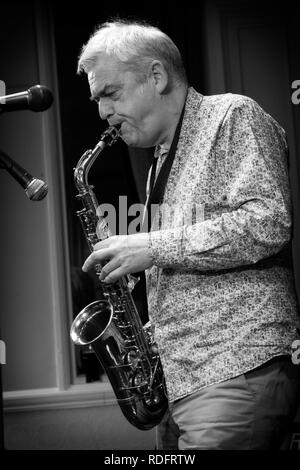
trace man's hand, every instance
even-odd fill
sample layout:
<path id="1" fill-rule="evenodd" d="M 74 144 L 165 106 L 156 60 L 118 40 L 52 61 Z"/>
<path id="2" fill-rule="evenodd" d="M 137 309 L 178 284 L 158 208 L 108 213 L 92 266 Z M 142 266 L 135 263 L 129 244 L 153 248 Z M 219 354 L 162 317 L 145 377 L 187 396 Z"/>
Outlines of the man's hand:
<path id="1" fill-rule="evenodd" d="M 100 277 L 100 279 L 108 283 L 112 283 L 116 281 L 126 274 L 142 271 L 152 266 L 153 263 L 148 252 L 148 247 L 149 233 L 138 233 L 140 234 L 112 236 L 96 244 L 95 244 L 93 253 L 87 258 L 82 267 L 82 271 L 88 271 L 94 264 L 102 264 L 103 266 Z"/>

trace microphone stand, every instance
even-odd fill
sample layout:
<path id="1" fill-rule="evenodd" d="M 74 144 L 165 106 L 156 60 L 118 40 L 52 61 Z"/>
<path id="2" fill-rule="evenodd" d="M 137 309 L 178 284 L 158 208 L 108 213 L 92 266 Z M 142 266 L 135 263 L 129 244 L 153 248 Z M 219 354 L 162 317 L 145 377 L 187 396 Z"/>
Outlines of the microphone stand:
<path id="1" fill-rule="evenodd" d="M 2 365 L 0 362 L 0 451 L 4 450 L 4 429 L 3 410 L 3 397 L 2 376 Z M 3 166 L 3 162 L 1 159 L 1 154 L 2 152 L 0 148 L 0 168 L 6 168 Z M 5 93 L 5 84 L 4 86 L 4 90 L 0 89 L 0 96 Z M 1 92 L 4 91 L 4 93 Z M 1 109 L 0 112 L 1 114 Z M 1 341 L 1 336 L 0 339 Z"/>
<path id="2" fill-rule="evenodd" d="M 3 399 L 2 380 L 2 366 L 0 363 L 0 451 L 4 450 L 4 429 L 3 410 Z"/>
<path id="3" fill-rule="evenodd" d="M 30 97 L 29 95 L 31 101 L 27 102 L 25 108 L 19 108 L 22 109 L 26 109 L 28 108 L 34 111 L 43 111 L 49 108 L 52 104 L 53 100 L 53 96 L 51 92 L 47 87 L 38 85 L 30 88 L 27 92 L 30 92 Z M 5 450 L 4 443 L 4 424 L 3 399 L 2 372 L 2 365 L 0 361 L 0 451 Z M 7 155 L 0 148 L 0 169 L 10 170 L 10 165 L 7 160 Z M 41 181 L 34 179 L 40 183 L 43 183 L 44 187 L 42 188 L 37 188 L 39 196 L 36 200 L 41 200 L 47 193 L 47 186 Z M 22 185 L 22 180 L 17 174 L 16 178 L 18 182 Z M 31 194 L 29 197 L 26 191 L 27 196 L 31 199 L 35 200 Z M 0 107 L 0 114 L 5 110 Z M 0 91 L 0 98 L 2 94 L 2 90 Z M 11 110 L 14 110 L 13 106 Z"/>
<path id="4" fill-rule="evenodd" d="M 4 450 L 4 432 L 3 405 L 3 397 L 2 376 L 2 365 L 0 362 L 0 451 Z M 7 169 L 7 165 L 6 165 L 4 160 L 1 158 L 2 152 L 0 148 L 0 168 L 3 169 Z M 1 336 L 0 339 L 1 341 Z"/>
<path id="5" fill-rule="evenodd" d="M 0 148 L 0 169 L 6 170 L 14 176 L 14 177 L 21 185 L 25 190 L 27 196 L 32 200 L 41 200 L 47 193 L 47 185 L 43 181 L 33 177 L 27 171 L 22 168 L 6 154 Z M 3 399 L 2 376 L 2 366 L 0 361 L 0 451 L 4 449 L 4 424 Z M 29 183 L 26 187 L 27 182 L 31 183 L 32 180 L 35 184 L 33 190 L 33 191 L 29 192 Z"/>
<path id="6" fill-rule="evenodd" d="M 5 162 L 4 155 L 5 155 L 3 151 L 0 148 L 0 167 L 1 169 L 5 169 L 9 168 L 7 167 L 7 163 Z"/>
<path id="7" fill-rule="evenodd" d="M 8 158 L 9 158 L 5 152 L 0 149 L 0 169 L 3 169 L 9 171 L 10 167 L 8 160 Z"/>
<path id="8" fill-rule="evenodd" d="M 23 168 L 15 161 L 11 158 L 4 152 L 0 148 L 0 169 L 5 169 L 23 188 L 28 198 L 33 201 L 40 201 L 47 195 L 48 191 L 48 186 L 44 181 L 37 178 L 31 175 L 28 171 Z"/>

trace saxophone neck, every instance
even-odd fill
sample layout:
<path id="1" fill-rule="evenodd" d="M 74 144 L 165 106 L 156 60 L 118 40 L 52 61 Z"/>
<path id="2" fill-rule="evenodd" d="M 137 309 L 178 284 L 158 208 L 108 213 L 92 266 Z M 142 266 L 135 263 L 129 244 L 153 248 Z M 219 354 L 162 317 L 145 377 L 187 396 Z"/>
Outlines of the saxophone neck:
<path id="1" fill-rule="evenodd" d="M 94 149 L 87 150 L 82 156 L 79 161 L 74 171 L 74 181 L 77 188 L 80 191 L 88 186 L 88 177 L 90 169 L 95 160 L 101 151 L 104 149 L 105 145 L 101 140 Z M 103 144 L 100 146 L 99 144 Z"/>
<path id="2" fill-rule="evenodd" d="M 107 146 L 111 146 L 116 142 L 119 137 L 119 130 L 120 126 L 111 126 L 103 132 L 101 136 L 99 141 L 93 149 L 88 150 L 83 154 L 74 170 L 74 179 L 76 186 L 79 190 L 88 186 L 88 175 L 91 167 L 94 162 L 98 156 L 104 149 Z"/>

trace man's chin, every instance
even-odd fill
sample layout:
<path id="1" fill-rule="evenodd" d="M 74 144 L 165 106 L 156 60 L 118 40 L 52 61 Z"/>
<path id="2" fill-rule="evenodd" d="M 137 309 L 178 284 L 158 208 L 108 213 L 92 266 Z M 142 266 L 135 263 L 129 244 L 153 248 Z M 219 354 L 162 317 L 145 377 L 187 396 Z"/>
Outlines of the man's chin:
<path id="1" fill-rule="evenodd" d="M 131 140 L 125 137 L 127 136 L 120 135 L 121 138 L 125 143 L 126 144 L 129 146 L 131 145 L 130 141 Z"/>
<path id="2" fill-rule="evenodd" d="M 125 132 L 124 135 L 122 132 L 120 135 L 121 139 L 129 146 L 136 147 L 137 145 L 136 139 L 134 139 L 134 136 L 130 135 L 131 134 Z"/>

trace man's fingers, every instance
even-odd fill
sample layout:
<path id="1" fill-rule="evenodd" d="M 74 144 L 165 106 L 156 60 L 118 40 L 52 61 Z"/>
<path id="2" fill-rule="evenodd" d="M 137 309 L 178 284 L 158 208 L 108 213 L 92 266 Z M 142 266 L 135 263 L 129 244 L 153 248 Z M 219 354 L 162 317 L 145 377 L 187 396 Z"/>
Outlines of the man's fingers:
<path id="1" fill-rule="evenodd" d="M 103 266 L 103 267 L 100 274 L 100 280 L 106 280 L 108 276 L 118 268 L 121 266 L 121 262 L 118 260 L 112 260 Z"/>
<path id="2" fill-rule="evenodd" d="M 112 243 L 114 239 L 114 237 L 112 236 L 110 237 L 102 240 L 96 243 L 93 247 L 94 251 L 100 250 L 101 249 L 108 248 Z"/>
<path id="3" fill-rule="evenodd" d="M 122 266 L 120 266 L 105 277 L 104 282 L 107 283 L 113 283 L 117 281 L 119 279 L 125 274 L 124 269 Z"/>
<path id="4" fill-rule="evenodd" d="M 91 269 L 94 264 L 100 263 L 106 259 L 110 259 L 111 253 L 109 249 L 100 249 L 102 250 L 93 251 L 88 257 L 85 261 L 82 267 L 82 270 L 86 272 L 87 271 Z"/>

